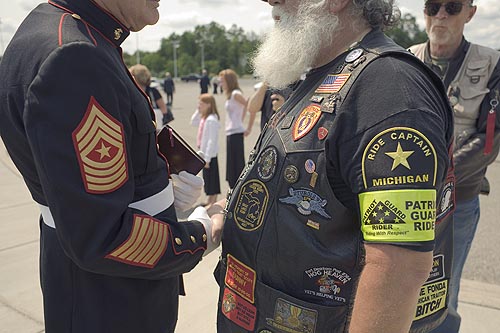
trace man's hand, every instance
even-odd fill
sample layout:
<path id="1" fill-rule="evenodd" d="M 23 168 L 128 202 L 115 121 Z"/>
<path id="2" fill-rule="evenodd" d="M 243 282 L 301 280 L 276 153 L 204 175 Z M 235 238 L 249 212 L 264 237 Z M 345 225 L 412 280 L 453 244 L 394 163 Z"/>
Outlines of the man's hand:
<path id="1" fill-rule="evenodd" d="M 202 178 L 191 174 L 185 171 L 181 171 L 178 175 L 176 174 L 171 174 L 172 181 L 173 185 L 174 197 L 174 205 L 177 210 L 181 211 L 185 211 L 192 207 L 200 196 L 203 188 L 204 182 Z"/>
<path id="2" fill-rule="evenodd" d="M 214 242 L 220 242 L 225 221 L 225 211 L 224 211 L 226 204 L 226 199 L 222 199 L 212 205 L 207 211 L 207 212 L 211 219 L 212 223 L 212 237 Z"/>

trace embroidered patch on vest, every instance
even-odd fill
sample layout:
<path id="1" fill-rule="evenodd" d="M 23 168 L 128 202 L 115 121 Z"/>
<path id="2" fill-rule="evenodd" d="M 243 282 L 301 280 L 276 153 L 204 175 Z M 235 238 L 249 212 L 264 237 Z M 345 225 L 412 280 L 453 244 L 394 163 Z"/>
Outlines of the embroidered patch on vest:
<path id="1" fill-rule="evenodd" d="M 84 117 L 76 129 L 72 132 L 73 141 L 80 167 L 83 182 L 87 192 L 97 194 L 102 194 L 112 192 L 121 187 L 128 179 L 128 171 L 123 130 L 121 123 L 104 110 L 102 106 L 92 97 L 91 98 L 87 110 Z"/>
<path id="2" fill-rule="evenodd" d="M 266 148 L 263 153 L 259 156 L 257 164 L 257 171 L 259 179 L 263 181 L 267 181 L 273 178 L 275 172 L 277 161 L 277 149 L 271 145 L 270 147 Z"/>
<path id="3" fill-rule="evenodd" d="M 311 104 L 302 110 L 294 124 L 292 131 L 292 137 L 294 141 L 296 141 L 303 137 L 312 130 L 312 129 L 318 121 L 321 115 L 320 106 L 315 104 Z"/>
<path id="4" fill-rule="evenodd" d="M 441 192 L 440 197 L 438 201 L 436 222 L 439 223 L 451 213 L 455 210 L 455 178 L 453 173 L 448 175 L 448 176 Z"/>
<path id="5" fill-rule="evenodd" d="M 432 189 L 424 190 L 417 190 L 397 190 L 366 192 L 359 194 L 360 211 L 362 219 L 362 224 L 361 229 L 365 240 L 376 242 L 397 242 L 430 241 L 434 239 L 435 221 L 436 215 L 436 191 Z"/>
<path id="6" fill-rule="evenodd" d="M 336 74 L 338 75 L 329 74 L 318 88 L 316 89 L 315 94 L 330 94 L 334 93 L 339 92 L 344 85 L 347 81 L 351 74 Z"/>
<path id="7" fill-rule="evenodd" d="M 327 200 L 322 198 L 314 192 L 306 189 L 297 189 L 289 188 L 289 196 L 281 198 L 279 198 L 279 201 L 286 204 L 295 205 L 299 213 L 305 216 L 309 216 L 314 212 L 325 218 L 331 218 L 330 214 L 323 208 L 327 205 Z"/>
<path id="8" fill-rule="evenodd" d="M 345 296 L 350 294 L 344 290 L 345 285 L 351 281 L 350 275 L 343 271 L 334 267 L 315 267 L 304 271 L 303 279 L 304 283 L 304 293 L 309 296 L 322 299 L 329 300 L 341 303 L 347 303 Z"/>
<path id="9" fill-rule="evenodd" d="M 245 300 L 227 288 L 224 288 L 224 290 L 221 309 L 223 314 L 230 320 L 239 326 L 243 328 L 248 331 L 253 331 L 255 326 L 256 318 L 256 307 Z"/>
<path id="10" fill-rule="evenodd" d="M 254 179 L 248 181 L 241 187 L 236 205 L 234 209 L 234 219 L 239 228 L 244 231 L 253 231 L 259 228 L 262 224 L 269 199 L 269 193 L 265 184 L 258 180 Z"/>
<path id="11" fill-rule="evenodd" d="M 275 328 L 283 332 L 296 333 L 315 333 L 318 315 L 316 310 L 304 307 L 290 302 L 282 298 L 278 298 L 275 304 L 274 318 L 266 318 L 267 325 Z"/>
<path id="12" fill-rule="evenodd" d="M 256 280 L 256 274 L 255 270 L 244 264 L 229 253 L 227 256 L 227 268 L 225 278 L 225 284 L 238 294 L 249 302 L 254 303 L 255 299 L 254 296 Z"/>
<path id="13" fill-rule="evenodd" d="M 318 139 L 321 141 L 325 139 L 327 137 L 328 133 L 328 129 L 327 129 L 324 127 L 320 127 L 318 130 Z"/>
<path id="14" fill-rule="evenodd" d="M 131 265 L 152 268 L 156 265 L 166 250 L 168 244 L 169 230 L 166 223 L 144 215 L 134 215 L 134 220 L 132 229 L 128 239 L 109 254 L 106 258 L 122 262 Z"/>
<path id="15" fill-rule="evenodd" d="M 362 159 L 362 175 L 365 188 L 388 187 L 395 185 L 414 184 L 423 184 L 429 186 L 435 186 L 436 182 L 437 162 L 437 156 L 432 143 L 421 133 L 413 128 L 401 127 L 393 127 L 379 133 L 369 142 L 365 148 Z"/>
<path id="16" fill-rule="evenodd" d="M 445 277 L 444 266 L 444 261 L 445 259 L 443 254 L 440 254 L 433 257 L 433 262 L 432 269 L 426 282 L 427 283 L 428 283 L 443 279 Z"/>
<path id="17" fill-rule="evenodd" d="M 446 297 L 448 290 L 448 280 L 445 280 L 437 282 L 423 285 L 420 290 L 419 297 L 417 302 L 417 306 L 414 320 L 418 320 L 429 316 L 445 308 L 446 304 Z"/>

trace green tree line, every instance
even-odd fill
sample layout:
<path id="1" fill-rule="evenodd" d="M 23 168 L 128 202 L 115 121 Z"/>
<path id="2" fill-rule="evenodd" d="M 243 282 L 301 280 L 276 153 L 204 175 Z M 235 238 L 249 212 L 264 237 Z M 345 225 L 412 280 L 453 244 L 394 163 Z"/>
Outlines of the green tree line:
<path id="1" fill-rule="evenodd" d="M 203 52 L 204 66 L 209 73 L 216 74 L 222 69 L 231 68 L 240 75 L 251 74 L 252 70 L 248 62 L 259 43 L 259 36 L 252 32 L 248 33 L 235 25 L 228 29 L 214 21 L 208 24 L 195 26 L 194 31 L 185 31 L 181 35 L 174 33 L 167 37 L 162 39 L 160 49 L 155 52 L 140 52 L 141 63 L 145 65 L 150 69 L 154 76 L 163 77 L 167 70 L 174 75 L 174 44 L 179 45 L 176 49 L 176 57 L 178 77 L 189 73 L 201 73 L 202 52 Z M 398 24 L 385 33 L 397 43 L 405 48 L 417 43 L 425 42 L 427 33 L 416 24 L 416 17 L 410 14 L 404 14 Z M 124 53 L 125 65 L 130 66 L 136 63 L 137 55 Z"/>

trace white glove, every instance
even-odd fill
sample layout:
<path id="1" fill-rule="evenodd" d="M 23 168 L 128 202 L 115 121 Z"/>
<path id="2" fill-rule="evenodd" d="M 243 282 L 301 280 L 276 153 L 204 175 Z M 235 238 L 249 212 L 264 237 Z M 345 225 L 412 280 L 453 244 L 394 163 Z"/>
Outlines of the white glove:
<path id="1" fill-rule="evenodd" d="M 177 211 L 185 211 L 192 207 L 200 196 L 203 189 L 204 182 L 202 178 L 191 174 L 185 171 L 181 171 L 178 175 L 176 174 L 171 174 L 172 181 L 173 185 L 174 197 L 174 205 Z"/>
<path id="2" fill-rule="evenodd" d="M 220 238 L 215 244 L 212 238 L 212 222 L 205 208 L 201 206 L 199 206 L 189 215 L 188 220 L 189 221 L 195 220 L 199 222 L 204 226 L 207 237 L 207 248 L 202 256 L 206 256 L 220 245 Z"/>

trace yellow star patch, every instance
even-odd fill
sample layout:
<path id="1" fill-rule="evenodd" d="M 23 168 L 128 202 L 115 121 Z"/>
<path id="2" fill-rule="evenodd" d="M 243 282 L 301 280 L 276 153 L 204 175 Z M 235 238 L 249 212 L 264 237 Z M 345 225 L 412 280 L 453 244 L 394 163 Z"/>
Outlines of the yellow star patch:
<path id="1" fill-rule="evenodd" d="M 405 166 L 407 169 L 411 170 L 411 168 L 407 160 L 408 157 L 412 155 L 415 151 L 403 151 L 403 150 L 400 143 L 398 142 L 397 148 L 396 152 L 386 152 L 385 154 L 394 159 L 393 164 L 391 170 L 392 172 L 397 166 L 401 165 Z"/>

